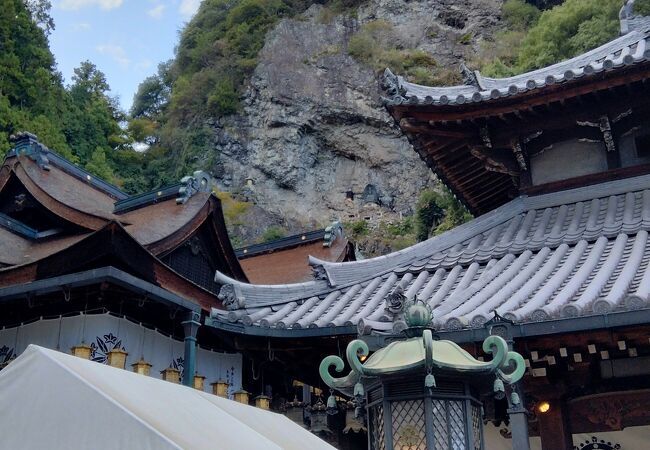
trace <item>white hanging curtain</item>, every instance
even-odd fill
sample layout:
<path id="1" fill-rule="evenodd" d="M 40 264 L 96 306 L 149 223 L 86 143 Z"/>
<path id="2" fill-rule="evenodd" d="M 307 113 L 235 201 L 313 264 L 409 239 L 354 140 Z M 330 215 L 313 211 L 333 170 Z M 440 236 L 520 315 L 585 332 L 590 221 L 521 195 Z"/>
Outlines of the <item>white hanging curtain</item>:
<path id="1" fill-rule="evenodd" d="M 68 353 L 72 347 L 83 342 L 93 347 L 93 360 L 106 363 L 106 353 L 115 347 L 123 348 L 128 354 L 126 368 L 130 370 L 132 365 L 142 357 L 152 365 L 151 376 L 160 378 L 160 371 L 171 366 L 183 371 L 184 343 L 124 318 L 119 318 L 109 314 L 95 314 L 41 320 L 18 327 L 0 329 L 0 363 L 14 354 L 20 354 L 31 344 Z M 230 394 L 241 388 L 242 372 L 242 354 L 221 353 L 199 348 L 197 352 L 196 371 L 206 377 L 205 390 L 211 391 L 210 383 L 222 379 L 228 381 Z"/>

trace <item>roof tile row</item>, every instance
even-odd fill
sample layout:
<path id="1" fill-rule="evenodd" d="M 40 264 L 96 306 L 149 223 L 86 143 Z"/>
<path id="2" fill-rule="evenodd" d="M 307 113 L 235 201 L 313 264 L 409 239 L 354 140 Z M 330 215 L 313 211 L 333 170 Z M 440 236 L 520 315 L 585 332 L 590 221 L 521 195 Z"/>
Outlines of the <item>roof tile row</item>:
<path id="1" fill-rule="evenodd" d="M 650 175 L 537 197 L 522 197 L 462 227 L 391 256 L 349 263 L 327 264 L 325 269 L 333 279 L 280 287 L 258 286 L 239 283 L 220 277 L 222 282 L 236 284 L 242 300 L 239 308 L 228 312 L 213 310 L 213 316 L 218 320 L 256 326 L 294 329 L 357 325 L 360 330 L 393 331 L 392 313 L 385 308 L 387 298 L 399 292 L 407 299 L 418 298 L 432 306 L 436 328 L 448 330 L 482 326 L 496 309 L 502 316 L 521 322 L 594 314 L 647 307 L 650 296 Z M 349 278 L 350 270 L 357 276 L 356 280 Z"/>

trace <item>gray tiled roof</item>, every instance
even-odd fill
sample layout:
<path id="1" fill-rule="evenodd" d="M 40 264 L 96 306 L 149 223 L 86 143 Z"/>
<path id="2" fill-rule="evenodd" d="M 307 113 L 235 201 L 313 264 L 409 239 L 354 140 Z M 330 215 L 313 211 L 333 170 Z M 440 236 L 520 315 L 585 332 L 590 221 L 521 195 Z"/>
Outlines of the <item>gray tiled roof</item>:
<path id="1" fill-rule="evenodd" d="M 385 84 L 392 96 L 386 103 L 394 105 L 404 104 L 455 105 L 474 103 L 508 97 L 553 85 L 592 76 L 619 68 L 650 61 L 650 17 L 636 16 L 625 20 L 626 34 L 595 49 L 571 59 L 534 71 L 511 77 L 499 79 L 484 77 L 477 71 L 472 73 L 472 84 L 448 87 L 427 87 L 408 82 L 387 70 L 385 76 Z"/>
<path id="2" fill-rule="evenodd" d="M 392 331 L 393 325 L 385 308 L 386 297 L 397 289 L 410 299 L 418 297 L 433 307 L 435 326 L 443 331 L 482 326 L 495 311 L 518 322 L 528 322 L 645 308 L 650 298 L 650 242 L 647 232 L 650 228 L 650 175 L 637 177 L 533 197 L 520 197 L 494 211 L 446 233 L 404 250 L 378 258 L 346 263 L 313 262 L 327 278 L 297 285 L 277 286 L 255 286 L 237 282 L 218 275 L 220 282 L 228 284 L 238 297 L 238 307 L 228 311 L 213 310 L 213 317 L 219 321 L 282 329 L 357 326 L 362 330 Z"/>

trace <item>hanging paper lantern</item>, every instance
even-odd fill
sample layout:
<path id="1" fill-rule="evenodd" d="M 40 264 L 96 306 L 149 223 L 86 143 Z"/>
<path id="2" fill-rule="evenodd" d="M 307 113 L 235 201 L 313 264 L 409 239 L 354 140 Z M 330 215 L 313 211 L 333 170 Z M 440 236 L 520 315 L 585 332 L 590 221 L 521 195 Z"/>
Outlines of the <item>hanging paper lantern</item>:
<path id="1" fill-rule="evenodd" d="M 92 352 L 92 348 L 88 345 L 86 343 L 82 342 L 82 343 L 78 345 L 71 348 L 71 351 L 72 355 L 85 359 L 90 360 Z"/>
<path id="2" fill-rule="evenodd" d="M 212 388 L 212 393 L 217 396 L 223 397 L 224 398 L 228 398 L 228 393 L 229 383 L 223 380 L 219 380 L 211 384 Z"/>
<path id="3" fill-rule="evenodd" d="M 139 361 L 131 365 L 135 373 L 148 376 L 150 374 L 150 370 L 152 366 L 152 365 L 147 362 L 141 357 Z"/>
<path id="4" fill-rule="evenodd" d="M 169 367 L 161 371 L 162 377 L 163 380 L 178 384 L 180 383 L 180 372 L 177 368 Z"/>
<path id="5" fill-rule="evenodd" d="M 107 362 L 110 366 L 122 369 L 125 369 L 126 359 L 129 353 L 119 348 L 114 348 L 108 352 L 107 357 Z"/>
<path id="6" fill-rule="evenodd" d="M 234 395 L 234 400 L 237 402 L 248 405 L 250 397 L 250 393 L 243 389 L 240 390 L 235 392 Z"/>
<path id="7" fill-rule="evenodd" d="M 193 379 L 193 387 L 198 390 L 203 391 L 206 377 L 204 376 L 198 375 L 196 373 Z"/>
<path id="8" fill-rule="evenodd" d="M 262 395 L 257 396 L 254 400 L 255 402 L 255 406 L 261 409 L 268 410 L 270 409 L 270 404 L 271 398 L 262 394 Z"/>

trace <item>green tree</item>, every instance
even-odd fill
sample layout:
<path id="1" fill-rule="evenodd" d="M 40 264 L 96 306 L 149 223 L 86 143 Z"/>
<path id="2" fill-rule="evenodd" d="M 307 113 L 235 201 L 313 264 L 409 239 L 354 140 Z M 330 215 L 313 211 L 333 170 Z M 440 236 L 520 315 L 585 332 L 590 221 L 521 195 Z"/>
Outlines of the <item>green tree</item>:
<path id="1" fill-rule="evenodd" d="M 445 214 L 442 206 L 443 200 L 440 194 L 432 190 L 424 190 L 421 193 L 416 204 L 415 223 L 417 241 L 422 241 L 427 239 L 433 226 L 438 224 Z"/>
<path id="2" fill-rule="evenodd" d="M 138 118 L 145 117 L 151 119 L 156 119 L 160 117 L 169 100 L 171 90 L 172 82 L 169 71 L 172 61 L 159 64 L 157 74 L 151 76 L 146 78 L 140 84 L 133 100 L 133 104 L 130 112 L 131 118 Z"/>
<path id="3" fill-rule="evenodd" d="M 110 182 L 114 180 L 114 176 L 113 171 L 106 158 L 106 153 L 104 149 L 98 146 L 93 152 L 89 160 L 85 166 L 86 170 L 103 179 Z"/>
<path id="4" fill-rule="evenodd" d="M 636 14 L 644 16 L 650 16 L 650 0 L 636 0 L 634 7 L 634 10 Z"/>
<path id="5" fill-rule="evenodd" d="M 517 71 L 527 71 L 546 66 L 577 55 L 606 42 L 617 36 L 619 28 L 618 15 L 621 5 L 620 0 L 566 0 L 564 3 L 542 13 L 539 19 L 523 40 L 517 63 Z"/>
<path id="6" fill-rule="evenodd" d="M 532 26 L 536 24 L 540 16 L 541 12 L 537 7 L 523 0 L 506 0 L 502 8 L 503 19 L 507 22 L 509 30 L 522 31 L 529 29 Z"/>
<path id="7" fill-rule="evenodd" d="M 52 6 L 50 0 L 25 0 L 25 4 L 31 15 L 33 20 L 44 32 L 47 37 L 55 30 L 55 24 L 53 19 L 50 14 L 51 8 Z"/>
<path id="8" fill-rule="evenodd" d="M 259 242 L 263 243 L 270 242 L 286 237 L 287 233 L 286 229 L 278 225 L 274 225 L 266 229 L 262 235 Z"/>

